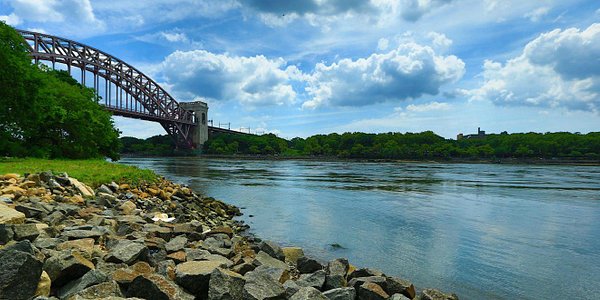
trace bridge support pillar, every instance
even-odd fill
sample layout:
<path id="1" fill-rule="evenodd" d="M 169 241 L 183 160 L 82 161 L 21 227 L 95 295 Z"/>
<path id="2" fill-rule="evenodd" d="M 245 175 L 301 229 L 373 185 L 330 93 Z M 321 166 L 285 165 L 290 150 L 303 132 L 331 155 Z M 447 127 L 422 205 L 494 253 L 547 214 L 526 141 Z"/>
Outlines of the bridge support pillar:
<path id="1" fill-rule="evenodd" d="M 199 149 L 208 139 L 208 125 L 207 123 L 208 107 L 207 103 L 200 101 L 195 101 L 193 102 L 179 102 L 179 104 L 182 108 L 186 110 L 193 111 L 195 116 L 195 121 L 196 125 L 193 134 L 192 132 L 193 142 Z"/>

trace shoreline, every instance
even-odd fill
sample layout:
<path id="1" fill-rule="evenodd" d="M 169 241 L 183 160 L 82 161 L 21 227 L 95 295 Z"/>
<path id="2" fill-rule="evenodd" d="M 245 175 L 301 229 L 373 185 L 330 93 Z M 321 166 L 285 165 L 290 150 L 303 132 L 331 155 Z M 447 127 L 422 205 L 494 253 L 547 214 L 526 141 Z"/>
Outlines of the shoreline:
<path id="1" fill-rule="evenodd" d="M 141 155 L 130 154 L 132 155 L 122 155 L 122 158 L 183 158 L 222 159 L 254 160 L 293 161 L 338 162 L 383 163 L 415 163 L 444 164 L 498 164 L 521 165 L 554 165 L 577 166 L 600 166 L 600 160 L 588 159 L 546 158 L 503 158 L 497 159 L 493 158 L 487 159 L 469 159 L 461 158 L 439 159 L 380 159 L 358 158 L 344 158 L 321 156 L 288 156 L 266 155 L 223 155 L 205 154 L 194 156 L 163 156 Z"/>
<path id="2" fill-rule="evenodd" d="M 187 186 L 176 184 L 164 178 L 155 183 L 127 184 L 105 183 L 94 189 L 65 174 L 41 173 L 0 175 L 0 265 L 9 266 L 1 277 L 14 283 L 0 282 L 0 295 L 9 295 L 11 299 L 56 296 L 62 299 L 91 299 L 101 297 L 134 297 L 155 299 L 335 299 L 458 299 L 457 295 L 445 294 L 435 289 L 427 289 L 417 292 L 411 282 L 368 268 L 357 268 L 343 258 L 336 259 L 325 264 L 304 255 L 301 247 L 281 247 L 275 242 L 261 240 L 248 231 L 249 226 L 232 218 L 241 215 L 240 209 L 213 198 L 197 194 Z"/>

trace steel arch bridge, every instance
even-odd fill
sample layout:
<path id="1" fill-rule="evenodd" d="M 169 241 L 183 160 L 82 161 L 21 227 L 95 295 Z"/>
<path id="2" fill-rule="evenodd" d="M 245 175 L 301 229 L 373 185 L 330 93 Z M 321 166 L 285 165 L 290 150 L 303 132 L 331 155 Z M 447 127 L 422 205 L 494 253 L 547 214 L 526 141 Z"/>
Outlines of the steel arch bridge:
<path id="1" fill-rule="evenodd" d="M 32 58 L 37 64 L 41 61 L 49 62 L 54 69 L 57 63 L 64 65 L 71 76 L 76 77 L 80 75 L 81 84 L 94 88 L 98 96 L 102 97 L 100 104 L 115 115 L 151 121 L 159 122 L 169 135 L 173 137 L 178 147 L 193 148 L 197 147 L 193 137 L 199 118 L 193 111 L 184 109 L 171 95 L 150 78 L 129 64 L 111 55 L 92 47 L 67 39 L 30 31 L 16 30 L 22 35 L 29 46 Z M 202 115 L 202 119 L 206 120 L 206 115 Z"/>

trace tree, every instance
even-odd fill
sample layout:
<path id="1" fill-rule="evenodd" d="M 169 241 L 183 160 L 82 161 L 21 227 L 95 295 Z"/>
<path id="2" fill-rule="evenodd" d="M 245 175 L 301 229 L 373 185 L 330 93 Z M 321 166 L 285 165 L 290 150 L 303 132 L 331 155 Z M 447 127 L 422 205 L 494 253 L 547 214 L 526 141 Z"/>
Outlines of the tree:
<path id="1" fill-rule="evenodd" d="M 42 66 L 33 65 L 27 51 L 27 47 L 22 37 L 9 26 L 0 21 L 0 137 L 3 141 L 0 145 L 0 155 L 9 156 L 30 156 L 52 158 L 84 158 L 107 157 L 117 160 L 120 143 L 118 137 L 119 133 L 115 128 L 110 115 L 98 104 L 93 90 L 80 85 L 64 71 L 54 71 Z"/>

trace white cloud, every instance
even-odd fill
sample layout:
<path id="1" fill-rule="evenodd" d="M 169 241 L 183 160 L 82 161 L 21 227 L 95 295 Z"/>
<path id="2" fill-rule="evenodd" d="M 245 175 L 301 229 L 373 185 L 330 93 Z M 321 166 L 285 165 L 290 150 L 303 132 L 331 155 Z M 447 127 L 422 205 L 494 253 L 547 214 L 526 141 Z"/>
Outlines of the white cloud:
<path id="1" fill-rule="evenodd" d="M 406 110 L 412 112 L 417 112 L 442 111 L 451 109 L 451 105 L 447 103 L 442 103 L 434 101 L 432 102 L 418 105 L 416 104 L 411 104 L 406 107 Z"/>
<path id="2" fill-rule="evenodd" d="M 537 8 L 536 9 L 525 14 L 524 17 L 529 19 L 529 20 L 533 22 L 537 22 L 541 20 L 541 18 L 542 18 L 547 15 L 550 10 L 550 8 L 546 6 Z"/>
<path id="3" fill-rule="evenodd" d="M 0 16 L 0 21 L 3 21 L 7 24 L 11 26 L 16 26 L 22 23 L 21 19 L 14 13 L 12 13 L 8 15 L 4 15 Z"/>
<path id="4" fill-rule="evenodd" d="M 442 33 L 433 32 L 429 32 L 426 36 L 432 40 L 432 42 L 433 46 L 437 49 L 444 51 L 448 49 L 452 44 L 453 42 L 452 40 L 448 38 Z"/>
<path id="5" fill-rule="evenodd" d="M 576 28 L 571 28 L 564 30 L 557 29 L 541 35 L 526 45 L 521 55 L 509 60 L 504 64 L 492 61 L 485 61 L 483 75 L 484 81 L 481 87 L 470 91 L 472 99 L 483 99 L 490 100 L 499 105 L 520 105 L 546 107 L 564 107 L 572 110 L 597 111 L 600 107 L 600 50 L 600 24 L 596 23 L 582 31 Z"/>
<path id="6" fill-rule="evenodd" d="M 383 51 L 387 50 L 389 45 L 389 40 L 384 38 L 380 38 L 382 39 L 379 39 L 377 49 Z"/>
<path id="7" fill-rule="evenodd" d="M 60 28 L 65 31 L 72 31 L 79 32 L 83 26 L 91 31 L 103 31 L 105 27 L 104 23 L 96 18 L 90 0 L 14 0 L 9 2 L 14 11 L 8 16 L 14 16 L 11 18 L 21 21 L 25 21 L 31 23 L 40 23 L 61 24 Z"/>
<path id="8" fill-rule="evenodd" d="M 323 105 L 338 106 L 361 106 L 390 101 L 399 101 L 417 98 L 425 94 L 436 95 L 442 85 L 460 80 L 465 71 L 465 63 L 454 55 L 444 56 L 437 55 L 431 47 L 423 46 L 413 42 L 406 42 L 387 53 L 373 54 L 366 58 L 361 58 L 356 60 L 344 59 L 330 65 L 326 65 L 322 63 L 317 64 L 315 70 L 308 80 L 307 91 L 312 98 L 303 103 L 303 107 L 312 109 Z"/>
<path id="9" fill-rule="evenodd" d="M 286 62 L 282 59 L 268 59 L 261 55 L 251 57 L 233 56 L 226 54 L 216 54 L 202 50 L 196 50 L 187 52 L 177 51 L 167 57 L 160 66 L 159 75 L 162 75 L 173 91 L 184 98 L 191 99 L 197 97 L 202 97 L 218 101 L 237 101 L 241 104 L 251 107 L 267 105 L 281 105 L 294 103 L 296 99 L 296 93 L 292 85 L 293 81 L 302 80 L 302 73 L 294 66 L 286 66 Z"/>
<path id="10" fill-rule="evenodd" d="M 176 28 L 172 30 L 155 32 L 139 36 L 134 36 L 135 39 L 145 42 L 149 43 L 164 44 L 165 42 L 175 44 L 178 46 L 189 46 L 195 49 L 204 47 L 201 42 L 194 41 L 187 36 L 187 34 Z"/>

